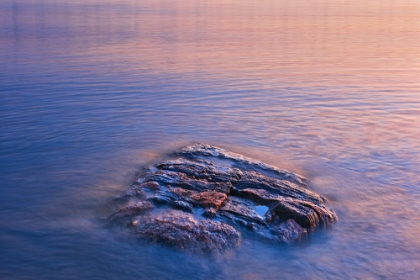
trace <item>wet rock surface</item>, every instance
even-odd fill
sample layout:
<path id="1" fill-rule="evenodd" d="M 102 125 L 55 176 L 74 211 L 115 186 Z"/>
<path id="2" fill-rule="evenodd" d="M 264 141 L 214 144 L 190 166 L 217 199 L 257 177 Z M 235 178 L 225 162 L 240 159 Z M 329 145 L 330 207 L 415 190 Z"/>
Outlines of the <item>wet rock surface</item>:
<path id="1" fill-rule="evenodd" d="M 124 224 L 140 237 L 144 239 L 194 251 L 221 251 L 239 246 L 242 234 L 254 234 L 264 239 L 268 239 L 274 242 L 293 243 L 301 240 L 318 227 L 327 227 L 338 220 L 336 214 L 325 205 L 327 199 L 307 189 L 307 179 L 301 176 L 219 148 L 203 144 L 197 144 L 182 148 L 169 156 L 169 159 L 141 171 L 137 179 L 125 194 L 118 199 L 123 202 L 120 209 L 107 218 L 110 223 Z"/>
<path id="2" fill-rule="evenodd" d="M 152 241 L 163 243 L 182 249 L 188 249 L 196 251 L 222 251 L 229 248 L 239 246 L 241 238 L 240 232 L 230 225 L 216 221 L 208 220 L 197 220 L 191 214 L 173 210 L 170 210 L 164 213 L 154 216 L 149 215 L 141 217 L 134 221 L 135 232 L 141 236 Z"/>

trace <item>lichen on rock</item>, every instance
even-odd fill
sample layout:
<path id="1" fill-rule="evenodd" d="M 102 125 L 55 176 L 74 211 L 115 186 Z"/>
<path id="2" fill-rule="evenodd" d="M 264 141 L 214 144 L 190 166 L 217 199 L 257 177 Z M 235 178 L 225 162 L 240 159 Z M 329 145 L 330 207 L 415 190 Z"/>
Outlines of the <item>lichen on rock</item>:
<path id="1" fill-rule="evenodd" d="M 319 226 L 326 227 L 338 220 L 336 214 L 325 205 L 327 199 L 307 189 L 307 179 L 301 176 L 223 149 L 203 144 L 196 144 L 182 148 L 170 155 L 168 159 L 156 165 L 145 168 L 124 196 L 127 204 L 107 218 L 111 222 L 126 223 L 138 236 L 144 239 L 194 251 L 222 251 L 240 246 L 241 235 L 246 232 L 275 242 L 292 243 L 300 241 Z M 264 214 L 258 213 L 257 209 L 267 209 Z"/>

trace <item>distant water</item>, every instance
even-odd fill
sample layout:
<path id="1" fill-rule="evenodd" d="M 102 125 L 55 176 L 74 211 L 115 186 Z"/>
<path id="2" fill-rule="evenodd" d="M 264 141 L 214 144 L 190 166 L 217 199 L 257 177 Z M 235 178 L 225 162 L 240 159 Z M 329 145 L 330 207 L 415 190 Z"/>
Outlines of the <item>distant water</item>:
<path id="1" fill-rule="evenodd" d="M 180 0 L 1 0 L 0 8 L 0 279 L 360 279 L 420 279 L 420 59 L 420 2 L 416 0 L 210 0 L 206 1 Z M 315 232 L 306 243 L 293 246 L 273 245 L 245 239 L 241 248 L 218 256 L 196 255 L 157 245 L 146 244 L 103 228 L 100 219 L 110 213 L 109 200 L 125 189 L 141 166 L 178 147 L 200 141 L 223 147 L 305 175 L 312 180 L 311 189 L 329 198 L 329 206 L 337 211 L 340 220 L 331 230 Z"/>

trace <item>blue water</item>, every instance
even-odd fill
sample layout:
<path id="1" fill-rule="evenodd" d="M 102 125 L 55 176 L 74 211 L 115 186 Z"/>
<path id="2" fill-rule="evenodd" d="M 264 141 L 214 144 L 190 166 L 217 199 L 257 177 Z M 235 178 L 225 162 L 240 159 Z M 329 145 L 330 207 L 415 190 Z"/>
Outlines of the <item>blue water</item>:
<path id="1" fill-rule="evenodd" d="M 275 278 L 294 279 L 414 279 L 420 277 L 420 213 L 420 3 L 414 0 L 352 1 L 341 0 L 279 1 L 263 0 L 157 1 L 111 0 L 63 1 L 2 0 L 0 6 L 0 279 L 269 279 Z M 268 244 L 245 238 L 240 249 L 214 256 L 192 254 L 142 242 L 102 227 L 101 218 L 112 212 L 111 199 L 123 191 L 139 168 L 172 150 L 193 142 L 206 142 L 303 174 L 311 180 L 311 189 L 329 198 L 329 206 L 337 212 L 340 221 L 329 230 L 317 232 L 304 244 L 289 246 Z"/>

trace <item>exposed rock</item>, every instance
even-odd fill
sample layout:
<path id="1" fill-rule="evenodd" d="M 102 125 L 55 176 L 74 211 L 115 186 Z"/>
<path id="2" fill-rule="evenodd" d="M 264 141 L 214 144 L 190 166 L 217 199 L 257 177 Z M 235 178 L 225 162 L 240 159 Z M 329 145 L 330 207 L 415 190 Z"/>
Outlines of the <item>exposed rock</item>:
<path id="1" fill-rule="evenodd" d="M 140 186 L 140 188 L 146 188 L 152 190 L 160 190 L 160 186 L 157 182 L 153 181 L 147 181 L 149 182 L 142 183 Z"/>
<path id="2" fill-rule="evenodd" d="M 156 242 L 167 244 L 182 249 L 187 249 L 195 251 L 223 251 L 229 248 L 240 246 L 241 235 L 236 229 L 229 225 L 220 222 L 208 220 L 202 220 L 198 221 L 190 214 L 179 211 L 172 210 L 157 216 L 150 216 L 142 217 L 134 222 L 135 229 L 138 234 Z"/>
<path id="3" fill-rule="evenodd" d="M 325 205 L 326 199 L 307 188 L 307 178 L 219 148 L 200 144 L 185 147 L 174 153 L 165 161 L 142 171 L 140 177 L 132 184 L 124 197 L 131 202 L 109 217 L 113 221 L 131 219 L 130 225 L 140 237 L 174 246 L 181 249 L 212 251 L 222 251 L 226 249 L 239 246 L 242 232 L 254 233 L 261 237 L 280 242 L 291 243 L 301 240 L 320 225 L 328 226 L 338 220 L 336 214 Z"/>
<path id="4" fill-rule="evenodd" d="M 139 202 L 131 202 L 126 205 L 119 210 L 108 217 L 109 220 L 119 219 L 125 217 L 131 216 L 145 212 L 154 208 L 153 204 L 147 201 L 141 201 Z"/>
<path id="5" fill-rule="evenodd" d="M 203 215 L 205 217 L 212 218 L 216 216 L 217 212 L 218 211 L 214 208 L 208 208 L 204 210 Z"/>
<path id="6" fill-rule="evenodd" d="M 172 206 L 176 209 L 185 210 L 183 211 L 192 212 L 193 210 L 193 205 L 190 203 L 183 201 L 177 201 L 179 200 L 172 202 Z"/>
<path id="7" fill-rule="evenodd" d="M 232 196 L 232 197 L 227 200 L 225 204 L 221 207 L 219 211 L 219 215 L 230 220 L 235 223 L 245 226 L 249 228 L 254 228 L 256 224 L 265 224 L 263 217 L 257 214 L 251 206 L 243 200 L 236 198 Z"/>
<path id="8" fill-rule="evenodd" d="M 272 212 L 275 213 L 276 217 L 282 219 L 292 219 L 296 221 L 300 225 L 305 228 L 312 230 L 316 227 L 319 222 L 319 217 L 314 209 L 310 207 L 303 205 L 296 200 L 284 200 L 277 203 L 271 209 Z"/>
<path id="9" fill-rule="evenodd" d="M 197 202 L 198 205 L 202 207 L 208 207 L 219 208 L 226 199 L 227 195 L 223 193 L 221 193 L 214 191 L 206 191 L 191 195 L 190 198 Z"/>
<path id="10" fill-rule="evenodd" d="M 278 168 L 253 159 L 242 156 L 242 155 L 230 152 L 223 149 L 206 144 L 198 144 L 192 145 L 181 148 L 179 151 L 174 153 L 185 157 L 196 158 L 200 157 L 213 158 L 218 158 L 228 160 L 230 160 L 235 163 L 233 166 L 237 166 L 238 168 L 246 170 L 251 169 L 266 173 L 270 173 L 274 176 L 299 184 L 305 183 L 306 178 L 288 171 L 279 169 Z"/>
<path id="11" fill-rule="evenodd" d="M 278 226 L 271 227 L 270 232 L 279 238 L 284 242 L 289 244 L 292 243 L 299 241 L 307 235 L 307 231 L 306 229 L 301 227 L 296 221 L 292 219 L 289 219 L 285 222 L 284 222 Z"/>

